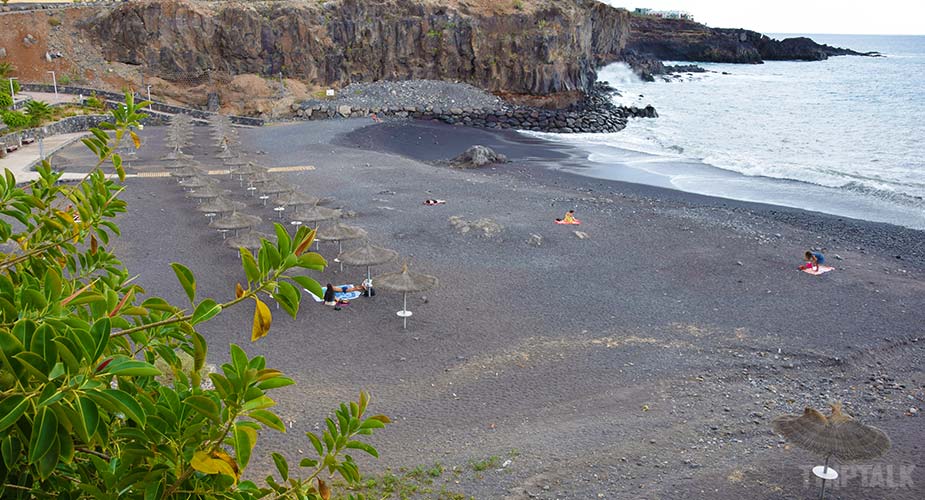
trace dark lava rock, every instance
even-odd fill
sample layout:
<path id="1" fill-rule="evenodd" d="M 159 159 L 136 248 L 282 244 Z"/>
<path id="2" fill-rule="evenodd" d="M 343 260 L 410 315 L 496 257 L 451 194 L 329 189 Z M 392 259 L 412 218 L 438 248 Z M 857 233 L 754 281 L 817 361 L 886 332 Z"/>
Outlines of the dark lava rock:
<path id="1" fill-rule="evenodd" d="M 479 145 L 474 145 L 468 149 L 463 153 L 450 161 L 451 165 L 457 168 L 477 168 L 487 165 L 507 162 L 507 158 L 502 154 L 497 153 L 491 149 L 487 147 Z"/>

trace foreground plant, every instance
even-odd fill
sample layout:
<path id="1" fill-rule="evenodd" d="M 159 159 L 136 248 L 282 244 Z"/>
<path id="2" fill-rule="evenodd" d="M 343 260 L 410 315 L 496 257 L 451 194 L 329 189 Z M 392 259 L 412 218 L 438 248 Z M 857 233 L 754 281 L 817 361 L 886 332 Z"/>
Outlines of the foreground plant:
<path id="1" fill-rule="evenodd" d="M 115 149 L 124 138 L 140 144 L 137 134 L 146 102 L 136 104 L 127 92 L 125 105 L 111 111 L 112 119 L 83 141 L 99 158 L 95 168 L 77 185 L 58 184 L 60 176 L 46 163 L 38 169 L 39 178 L 23 190 L 8 170 L 0 181 L 0 317 L 0 497 L 5 498 L 233 498 L 237 499 L 282 498 L 328 499 L 332 493 L 326 481 L 337 475 L 349 486 L 359 482 L 359 472 L 350 449 L 378 456 L 375 448 L 358 439 L 389 423 L 387 416 L 367 414 L 368 395 L 361 392 L 357 401 L 339 405 L 321 434 L 307 433 L 313 455 L 299 460 L 297 474 L 281 454 L 271 453 L 280 478 L 268 477 L 263 486 L 242 478 L 261 430 L 287 431 L 285 425 L 271 409 L 275 404 L 268 393 L 294 382 L 268 366 L 262 356 L 250 358 L 238 345 L 231 344 L 230 361 L 208 376 L 210 389 L 202 379 L 208 352 L 206 340 L 195 328 L 230 307 L 253 300 L 252 342 L 266 335 L 273 319 L 264 299 L 271 298 L 295 318 L 298 312 L 302 288 L 320 296 L 321 287 L 314 279 L 294 273 L 300 269 L 321 270 L 327 265 L 322 256 L 308 251 L 315 231 L 300 227 L 294 236 L 276 224 L 277 242 L 264 241 L 256 254 L 241 250 L 246 285 L 236 284 L 233 299 L 225 302 L 197 297 L 195 275 L 182 264 L 171 265 L 190 302 L 181 307 L 158 297 L 140 298 L 145 292 L 106 245 L 121 232 L 113 218 L 127 209 L 119 195 L 124 188 L 100 170 L 109 161 L 121 182 L 126 175 Z"/>

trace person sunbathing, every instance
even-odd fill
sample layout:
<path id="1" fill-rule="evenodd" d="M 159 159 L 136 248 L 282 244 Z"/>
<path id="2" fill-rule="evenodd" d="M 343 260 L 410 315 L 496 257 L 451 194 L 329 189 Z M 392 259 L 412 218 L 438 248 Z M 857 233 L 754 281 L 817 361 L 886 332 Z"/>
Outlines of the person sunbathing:
<path id="1" fill-rule="evenodd" d="M 423 202 L 423 204 L 430 206 L 445 204 L 445 200 L 432 199 L 428 199 Z"/>
<path id="2" fill-rule="evenodd" d="M 554 221 L 559 224 L 576 224 L 574 225 L 580 224 L 580 221 L 574 217 L 575 210 L 569 210 L 562 219 L 558 218 Z"/>

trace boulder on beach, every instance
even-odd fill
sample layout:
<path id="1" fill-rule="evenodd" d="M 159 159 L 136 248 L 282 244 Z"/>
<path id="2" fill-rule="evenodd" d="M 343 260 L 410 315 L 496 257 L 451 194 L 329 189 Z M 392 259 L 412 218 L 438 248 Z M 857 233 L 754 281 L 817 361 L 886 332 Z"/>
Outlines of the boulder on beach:
<path id="1" fill-rule="evenodd" d="M 487 165 L 507 162 L 506 156 L 498 153 L 487 147 L 479 145 L 474 145 L 469 148 L 463 153 L 450 161 L 450 165 L 457 168 L 478 168 Z"/>

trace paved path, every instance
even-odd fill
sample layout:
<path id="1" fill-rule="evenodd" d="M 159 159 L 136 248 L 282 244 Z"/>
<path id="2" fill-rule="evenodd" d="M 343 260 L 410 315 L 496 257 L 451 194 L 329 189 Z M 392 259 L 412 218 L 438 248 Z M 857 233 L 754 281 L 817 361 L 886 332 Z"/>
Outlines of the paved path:
<path id="1" fill-rule="evenodd" d="M 60 93 L 56 95 L 54 92 L 40 92 L 25 91 L 17 93 L 17 97 L 21 95 L 28 96 L 37 101 L 41 101 L 51 105 L 65 103 L 76 103 L 78 99 L 78 96 L 71 94 Z"/>
<path id="2" fill-rule="evenodd" d="M 33 171 L 32 167 L 41 161 L 38 140 L 36 142 L 22 147 L 16 151 L 0 159 L 0 171 L 10 170 L 15 176 L 18 183 L 30 182 L 38 177 L 37 172 Z M 44 154 L 46 158 L 83 137 L 90 134 L 86 132 L 80 132 L 46 137 L 43 144 Z M 78 180 L 86 174 L 77 173 L 65 173 L 61 180 Z"/>

